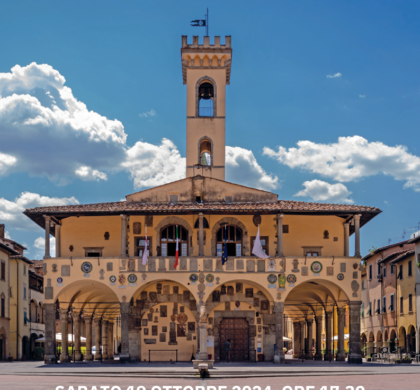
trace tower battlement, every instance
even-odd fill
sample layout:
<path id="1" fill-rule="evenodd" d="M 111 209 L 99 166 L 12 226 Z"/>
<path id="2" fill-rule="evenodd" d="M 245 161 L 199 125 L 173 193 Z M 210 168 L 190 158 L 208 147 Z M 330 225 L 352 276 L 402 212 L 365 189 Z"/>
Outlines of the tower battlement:
<path id="1" fill-rule="evenodd" d="M 220 44 L 220 36 L 214 36 L 214 44 L 210 44 L 210 37 L 204 35 L 203 44 L 199 44 L 199 36 L 193 36 L 193 43 L 188 45 L 188 36 L 182 36 L 182 49 L 231 49 L 231 36 L 225 36 L 225 44 Z"/>

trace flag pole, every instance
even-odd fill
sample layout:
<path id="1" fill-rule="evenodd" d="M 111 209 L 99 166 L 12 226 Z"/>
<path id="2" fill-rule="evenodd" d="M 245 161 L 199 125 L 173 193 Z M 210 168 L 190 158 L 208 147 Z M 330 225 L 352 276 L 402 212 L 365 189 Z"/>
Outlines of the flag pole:
<path id="1" fill-rule="evenodd" d="M 209 20 L 208 16 L 209 12 L 207 7 L 207 12 L 206 17 L 207 21 L 206 19 L 206 28 L 207 36 L 209 36 Z"/>

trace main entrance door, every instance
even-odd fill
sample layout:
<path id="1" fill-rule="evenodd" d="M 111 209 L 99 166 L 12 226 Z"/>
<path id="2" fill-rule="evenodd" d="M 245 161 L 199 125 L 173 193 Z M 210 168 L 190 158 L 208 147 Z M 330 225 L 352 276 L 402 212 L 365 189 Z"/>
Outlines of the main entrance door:
<path id="1" fill-rule="evenodd" d="M 243 318 L 228 318 L 222 320 L 220 328 L 220 345 L 221 351 L 220 355 L 222 361 L 226 361 L 225 342 L 230 338 L 231 344 L 231 361 L 249 361 L 249 326 L 247 321 Z"/>

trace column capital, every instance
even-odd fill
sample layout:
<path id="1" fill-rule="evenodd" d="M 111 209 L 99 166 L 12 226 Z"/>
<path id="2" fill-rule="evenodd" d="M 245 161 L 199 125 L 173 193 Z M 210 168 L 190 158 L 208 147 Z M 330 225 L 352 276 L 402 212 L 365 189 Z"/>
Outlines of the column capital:
<path id="1" fill-rule="evenodd" d="M 43 217 L 45 220 L 46 221 L 50 221 L 51 220 L 51 216 L 47 215 L 43 215 Z"/>
<path id="2" fill-rule="evenodd" d="M 342 308 L 337 308 L 337 314 L 340 316 L 345 314 L 346 312 L 346 308 L 344 307 L 340 307 Z"/>
<path id="3" fill-rule="evenodd" d="M 306 319 L 302 319 L 298 322 L 302 325 L 302 324 L 305 325 L 306 323 Z"/>
<path id="4" fill-rule="evenodd" d="M 93 315 L 85 315 L 83 316 L 85 323 L 86 324 L 91 324 L 93 320 Z"/>
<path id="5" fill-rule="evenodd" d="M 284 311 L 284 302 L 274 302 L 274 313 L 283 313 Z"/>
<path id="6" fill-rule="evenodd" d="M 130 303 L 128 302 L 124 302 L 120 303 L 120 310 L 121 314 L 129 314 L 130 308 Z"/>
<path id="7" fill-rule="evenodd" d="M 81 311 L 73 310 L 71 313 L 72 316 L 74 321 L 79 321 L 80 319 L 80 317 Z"/>
<path id="8" fill-rule="evenodd" d="M 344 223 L 343 225 L 345 229 L 349 229 L 350 225 L 350 223 L 348 222 Z"/>
<path id="9" fill-rule="evenodd" d="M 360 220 L 361 216 L 361 214 L 357 214 L 352 217 L 356 220 Z"/>
<path id="10" fill-rule="evenodd" d="M 205 215 L 201 212 L 198 213 L 199 218 L 203 218 L 204 216 Z"/>
<path id="11" fill-rule="evenodd" d="M 65 320 L 68 319 L 68 309 L 61 309 L 60 307 L 59 311 L 60 317 L 61 320 Z"/>
<path id="12" fill-rule="evenodd" d="M 127 219 L 127 215 L 125 214 L 120 214 L 121 219 L 124 219 L 122 220 Z"/>
<path id="13" fill-rule="evenodd" d="M 306 322 L 312 324 L 314 319 L 313 318 L 309 318 L 305 321 L 308 321 Z"/>
<path id="14" fill-rule="evenodd" d="M 284 216 L 284 214 L 280 213 L 282 214 L 277 214 L 276 218 L 277 216 L 277 219 L 282 219 Z"/>

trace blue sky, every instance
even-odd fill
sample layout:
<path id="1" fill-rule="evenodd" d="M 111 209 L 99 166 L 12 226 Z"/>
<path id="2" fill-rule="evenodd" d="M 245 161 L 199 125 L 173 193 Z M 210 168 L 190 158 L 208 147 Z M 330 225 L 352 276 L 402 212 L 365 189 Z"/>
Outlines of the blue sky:
<path id="1" fill-rule="evenodd" d="M 182 177 L 185 163 L 185 113 L 186 93 L 182 81 L 180 57 L 181 35 L 203 35 L 206 29 L 190 27 L 190 21 L 203 17 L 206 7 L 210 7 L 210 35 L 232 35 L 233 54 L 231 84 L 227 89 L 226 139 L 228 148 L 227 179 L 279 193 L 279 198 L 312 201 L 349 202 L 379 207 L 384 212 L 362 229 L 362 248 L 364 255 L 371 246 L 376 247 L 402 239 L 403 229 L 419 225 L 420 167 L 419 106 L 420 102 L 420 28 L 418 22 L 420 3 L 413 1 L 298 1 L 214 1 L 83 1 L 62 2 L 36 1 L 2 2 L 0 6 L 0 109 L 0 220 L 12 238 L 28 245 L 29 257 L 36 258 L 41 254 L 43 232 L 20 214 L 24 208 L 47 204 L 88 203 L 119 200 L 129 193 Z M 407 230 L 406 238 L 418 229 Z"/>

